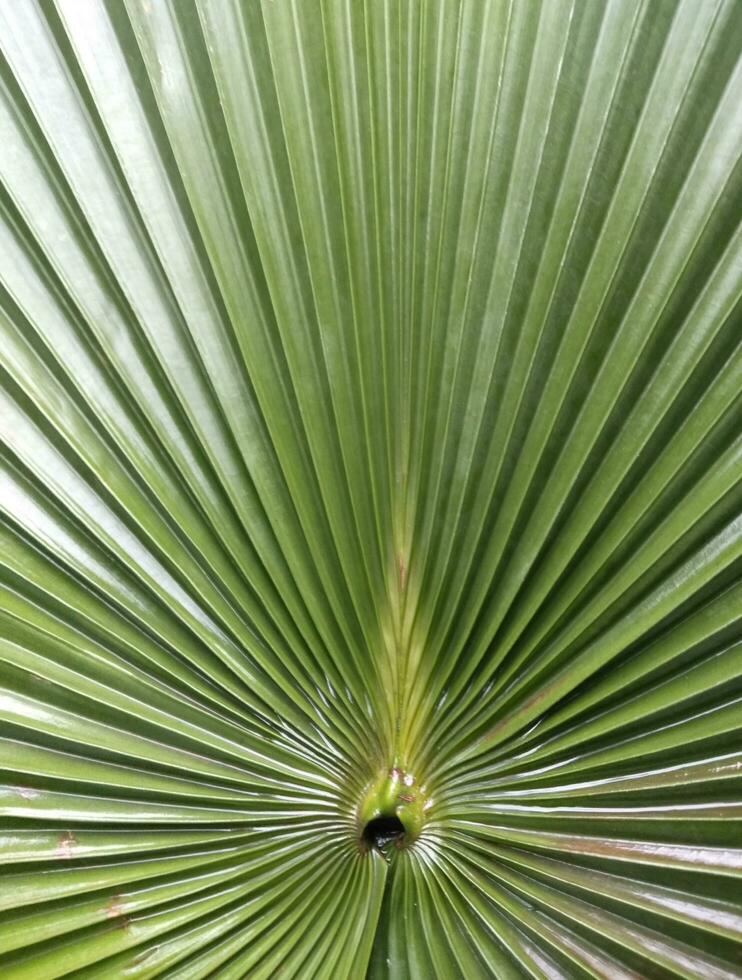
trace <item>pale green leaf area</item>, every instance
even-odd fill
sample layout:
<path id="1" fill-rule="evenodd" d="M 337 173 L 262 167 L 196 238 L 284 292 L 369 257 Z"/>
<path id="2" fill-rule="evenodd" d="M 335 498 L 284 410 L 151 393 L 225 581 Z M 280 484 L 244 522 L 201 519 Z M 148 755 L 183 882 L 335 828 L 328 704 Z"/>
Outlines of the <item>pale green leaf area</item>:
<path id="1" fill-rule="evenodd" d="M 742 978 L 742 3 L 738 0 L 0 0 L 0 979 L 101 978 L 391 980 Z"/>

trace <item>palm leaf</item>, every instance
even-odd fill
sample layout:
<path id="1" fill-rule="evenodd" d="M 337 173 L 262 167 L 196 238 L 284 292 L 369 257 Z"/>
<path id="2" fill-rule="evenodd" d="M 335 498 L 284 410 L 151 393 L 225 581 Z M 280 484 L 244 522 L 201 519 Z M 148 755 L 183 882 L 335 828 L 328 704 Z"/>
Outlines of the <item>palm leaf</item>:
<path id="1" fill-rule="evenodd" d="M 740 878 L 741 571 L 742 5 L 725 0 L 16 0 L 1 5 L 2 425 L 0 701 L 2 772 L 0 972 L 13 977 L 742 977 Z"/>

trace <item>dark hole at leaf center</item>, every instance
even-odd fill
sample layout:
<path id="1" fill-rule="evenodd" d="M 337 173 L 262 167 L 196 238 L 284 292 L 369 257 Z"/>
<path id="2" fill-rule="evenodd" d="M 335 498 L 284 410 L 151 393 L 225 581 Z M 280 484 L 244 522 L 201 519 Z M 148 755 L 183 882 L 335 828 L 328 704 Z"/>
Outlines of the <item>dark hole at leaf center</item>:
<path id="1" fill-rule="evenodd" d="M 396 816 L 381 816 L 368 821 L 363 830 L 363 839 L 367 846 L 380 849 L 394 841 L 401 840 L 405 833 L 405 829 L 400 819 Z"/>

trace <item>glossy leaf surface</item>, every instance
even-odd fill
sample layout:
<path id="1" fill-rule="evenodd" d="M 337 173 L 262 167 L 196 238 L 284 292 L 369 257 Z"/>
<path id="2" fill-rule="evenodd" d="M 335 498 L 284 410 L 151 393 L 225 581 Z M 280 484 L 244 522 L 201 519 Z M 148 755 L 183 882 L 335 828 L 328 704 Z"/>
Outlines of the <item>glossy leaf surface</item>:
<path id="1" fill-rule="evenodd" d="M 736 0 L 10 0 L 0 5 L 0 428 L 0 974 L 4 979 L 64 977 L 291 978 L 742 977 L 742 163 L 742 5 Z"/>

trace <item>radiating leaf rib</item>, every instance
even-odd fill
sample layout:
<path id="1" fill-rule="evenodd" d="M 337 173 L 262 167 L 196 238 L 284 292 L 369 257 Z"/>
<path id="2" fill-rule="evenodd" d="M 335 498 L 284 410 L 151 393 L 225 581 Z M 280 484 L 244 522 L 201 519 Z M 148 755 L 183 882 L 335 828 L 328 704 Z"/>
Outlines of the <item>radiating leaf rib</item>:
<path id="1" fill-rule="evenodd" d="M 740 977 L 741 599 L 742 7 L 733 0 L 126 0 L 16 0 L 0 8 L 0 969 L 8 977 L 328 978 Z"/>

